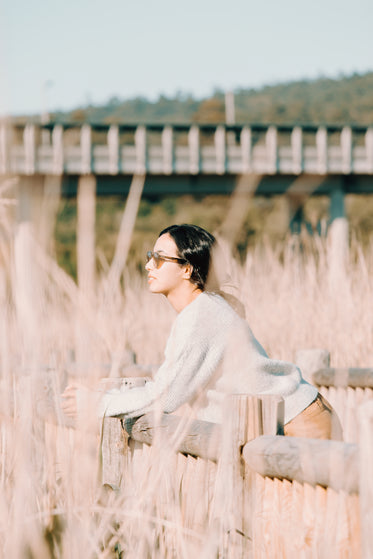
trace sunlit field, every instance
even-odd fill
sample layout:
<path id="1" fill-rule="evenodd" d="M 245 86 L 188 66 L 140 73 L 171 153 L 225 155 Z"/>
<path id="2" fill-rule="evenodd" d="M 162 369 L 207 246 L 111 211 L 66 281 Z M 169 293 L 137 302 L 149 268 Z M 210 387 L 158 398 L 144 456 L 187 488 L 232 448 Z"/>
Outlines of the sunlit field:
<path id="1" fill-rule="evenodd" d="M 102 488 L 100 466 L 100 424 L 93 414 L 81 419 L 75 429 L 66 427 L 59 407 L 59 395 L 69 381 L 76 380 L 95 386 L 102 378 L 123 375 L 134 358 L 139 365 L 155 365 L 161 362 L 168 333 L 175 315 L 164 298 L 148 293 L 146 279 L 128 263 L 119 285 L 110 283 L 104 270 L 97 275 L 95 294 L 80 292 L 75 282 L 57 264 L 52 252 L 35 241 L 31 223 L 16 228 L 12 201 L 1 202 L 0 271 L 0 365 L 1 369 L 0 542 L 3 557 L 15 559 L 28 557 L 95 558 L 123 557 L 140 559 L 144 558 L 217 557 L 220 528 L 198 513 L 198 505 L 191 511 L 183 501 L 182 478 L 174 479 L 183 458 L 155 446 L 136 460 L 136 451 L 119 493 Z M 331 352 L 331 366 L 366 367 L 372 365 L 373 303 L 373 246 L 363 249 L 353 239 L 346 259 L 335 263 L 325 239 L 304 237 L 290 238 L 278 248 L 261 243 L 250 249 L 242 262 L 232 258 L 226 245 L 228 271 L 245 307 L 247 319 L 254 333 L 271 357 L 294 361 L 298 349 L 325 348 Z M 189 480 L 188 491 L 201 493 L 201 486 Z M 225 511 L 214 511 L 217 516 Z"/>

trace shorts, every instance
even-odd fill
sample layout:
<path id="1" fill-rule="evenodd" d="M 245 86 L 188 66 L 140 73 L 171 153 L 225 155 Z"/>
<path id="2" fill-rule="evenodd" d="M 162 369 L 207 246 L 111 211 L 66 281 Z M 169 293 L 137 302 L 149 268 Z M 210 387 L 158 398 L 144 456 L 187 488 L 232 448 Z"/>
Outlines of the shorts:
<path id="1" fill-rule="evenodd" d="M 319 439 L 324 439 L 343 440 L 342 429 L 338 416 L 327 400 L 319 393 L 315 400 L 299 414 L 284 426 L 284 436 Z"/>

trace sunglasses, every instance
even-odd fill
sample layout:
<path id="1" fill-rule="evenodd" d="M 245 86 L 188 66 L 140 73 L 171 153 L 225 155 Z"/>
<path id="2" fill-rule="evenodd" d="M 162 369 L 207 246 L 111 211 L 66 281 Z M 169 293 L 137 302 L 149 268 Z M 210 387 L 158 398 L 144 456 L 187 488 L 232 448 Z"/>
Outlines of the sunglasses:
<path id="1" fill-rule="evenodd" d="M 184 259 L 164 255 L 162 254 L 157 253 L 159 252 L 148 251 L 146 255 L 146 261 L 147 263 L 151 260 L 153 259 L 155 266 L 156 269 L 160 268 L 163 262 L 175 262 L 181 264 L 185 264 L 188 262 Z"/>

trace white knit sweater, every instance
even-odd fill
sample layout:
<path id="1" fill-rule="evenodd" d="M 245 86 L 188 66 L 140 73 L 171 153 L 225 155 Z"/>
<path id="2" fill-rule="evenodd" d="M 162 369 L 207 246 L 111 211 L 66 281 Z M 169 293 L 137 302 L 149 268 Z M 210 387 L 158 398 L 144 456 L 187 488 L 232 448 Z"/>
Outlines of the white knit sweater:
<path id="1" fill-rule="evenodd" d="M 217 423 L 222 423 L 222 403 L 225 395 L 234 393 L 267 394 L 278 394 L 284 398 L 285 410 L 284 422 L 288 422 L 306 408 L 317 396 L 317 389 L 303 379 L 300 371 L 295 365 L 282 361 L 269 359 L 264 350 L 254 337 L 246 321 L 240 317 L 220 295 L 204 292 L 180 312 L 173 325 L 165 350 L 165 359 L 155 375 L 154 380 L 141 387 L 123 391 L 115 390 L 104 393 L 100 403 L 100 415 L 116 416 L 114 415 L 138 416 L 159 405 L 166 414 L 172 412 L 187 402 L 194 407 L 198 418 Z"/>

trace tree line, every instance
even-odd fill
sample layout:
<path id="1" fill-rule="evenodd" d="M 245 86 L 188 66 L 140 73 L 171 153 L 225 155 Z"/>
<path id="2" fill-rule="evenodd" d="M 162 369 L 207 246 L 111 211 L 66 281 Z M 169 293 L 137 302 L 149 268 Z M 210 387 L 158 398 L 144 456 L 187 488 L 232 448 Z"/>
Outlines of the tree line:
<path id="1" fill-rule="evenodd" d="M 366 126 L 373 123 L 373 72 L 362 74 L 354 74 L 333 79 L 325 77 L 311 80 L 303 80 L 264 86 L 257 89 L 248 89 L 242 88 L 234 90 L 235 118 L 237 123 L 285 124 L 289 123 L 312 124 L 353 124 Z M 162 95 L 154 102 L 142 97 L 128 99 L 112 98 L 102 105 L 90 105 L 79 107 L 71 111 L 53 113 L 51 119 L 58 122 L 127 123 L 188 123 L 192 122 L 207 123 L 225 123 L 225 93 L 221 90 L 215 90 L 209 97 L 198 99 L 192 95 L 180 92 L 170 97 Z"/>

